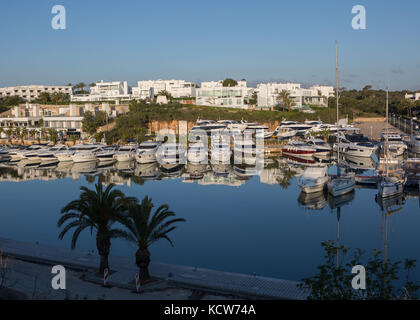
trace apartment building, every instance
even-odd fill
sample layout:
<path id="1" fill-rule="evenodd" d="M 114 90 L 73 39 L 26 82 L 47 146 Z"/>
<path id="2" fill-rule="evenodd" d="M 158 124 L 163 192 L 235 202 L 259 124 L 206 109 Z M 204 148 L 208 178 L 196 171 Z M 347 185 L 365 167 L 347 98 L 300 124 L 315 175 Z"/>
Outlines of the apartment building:
<path id="1" fill-rule="evenodd" d="M 256 91 L 258 97 L 257 106 L 261 108 L 272 108 L 280 103 L 279 98 L 279 94 L 284 90 L 288 91 L 291 99 L 295 107 L 301 107 L 306 104 L 312 104 L 322 106 L 328 106 L 328 97 L 334 96 L 334 88 L 331 86 L 321 86 L 317 85 L 313 86 L 308 89 L 301 87 L 301 84 L 297 83 L 265 83 L 261 84 L 258 84 Z"/>
<path id="2" fill-rule="evenodd" d="M 244 80 L 238 82 L 237 86 L 231 87 L 223 87 L 223 81 L 201 82 L 201 88 L 196 88 L 196 104 L 200 105 L 221 107 L 236 108 L 247 109 L 248 107 L 245 103 L 245 99 L 247 99 L 249 95 L 251 89 L 247 87 L 246 81 Z"/>
<path id="3" fill-rule="evenodd" d="M 406 99 L 417 101 L 420 100 L 420 92 L 416 92 L 418 93 L 408 94 L 406 94 L 405 96 L 405 100 Z"/>
<path id="4" fill-rule="evenodd" d="M 72 86 L 61 86 L 51 85 L 53 86 L 45 85 L 27 85 L 25 86 L 17 86 L 0 88 L 0 98 L 3 97 L 14 96 L 18 96 L 24 99 L 29 102 L 39 98 L 39 95 L 44 92 L 51 94 L 56 93 L 61 93 L 68 94 L 70 97 L 72 94 Z"/>
<path id="5" fill-rule="evenodd" d="M 134 90 L 144 91 L 146 94 L 148 90 L 153 90 L 154 95 L 158 95 L 162 91 L 166 91 L 170 93 L 174 98 L 193 97 L 195 96 L 195 84 L 191 82 L 188 82 L 184 80 L 174 80 L 176 79 L 169 80 L 165 80 L 160 79 L 156 80 L 152 80 L 138 81 L 138 87 L 133 89 L 133 96 L 135 95 Z"/>
<path id="6" fill-rule="evenodd" d="M 131 98 L 130 89 L 128 85 L 127 81 L 120 81 L 106 82 L 102 81 L 98 82 L 94 86 L 90 88 L 90 94 L 72 95 L 71 101 L 100 101 L 123 100 L 130 100 Z"/>

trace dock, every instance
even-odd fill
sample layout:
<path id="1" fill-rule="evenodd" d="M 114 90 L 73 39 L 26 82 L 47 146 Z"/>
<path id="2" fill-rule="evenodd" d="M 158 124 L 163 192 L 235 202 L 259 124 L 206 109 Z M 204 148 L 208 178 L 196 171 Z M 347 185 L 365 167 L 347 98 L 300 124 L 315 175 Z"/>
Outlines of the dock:
<path id="1" fill-rule="evenodd" d="M 160 279 L 167 284 L 179 288 L 186 288 L 218 294 L 230 295 L 244 299 L 270 299 L 305 300 L 308 294 L 297 287 L 298 282 L 258 276 L 212 270 L 207 269 L 161 263 L 152 261 L 149 268 L 151 275 Z M 13 259 L 44 265 L 61 265 L 69 269 L 85 272 L 87 280 L 94 283 L 101 284 L 102 279 L 95 276 L 99 263 L 99 257 L 96 253 L 79 251 L 54 247 L 46 245 L 0 238 L 0 250 L 7 256 Z M 113 256 L 109 257 L 110 268 L 114 271 L 109 278 L 110 286 L 132 290 L 136 288 L 133 282 L 138 271 L 133 254 L 132 258 Z"/>

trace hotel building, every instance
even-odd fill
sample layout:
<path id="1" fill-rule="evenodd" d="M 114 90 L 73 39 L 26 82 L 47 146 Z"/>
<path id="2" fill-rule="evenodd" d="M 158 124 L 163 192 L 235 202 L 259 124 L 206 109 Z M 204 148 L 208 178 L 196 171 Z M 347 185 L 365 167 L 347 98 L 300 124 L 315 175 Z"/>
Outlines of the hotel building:
<path id="1" fill-rule="evenodd" d="M 249 95 L 250 88 L 247 88 L 247 84 L 245 80 L 243 80 L 238 82 L 237 86 L 233 87 L 223 87 L 223 81 L 201 82 L 201 88 L 196 88 L 196 105 L 212 106 L 221 107 L 236 108 L 247 109 L 248 107 L 245 103 L 245 99 L 247 99 Z"/>
<path id="2" fill-rule="evenodd" d="M 72 94 L 72 86 L 58 86 L 36 85 L 28 85 L 24 86 L 20 86 L 8 87 L 0 88 L 0 98 L 5 97 L 14 96 L 18 96 L 24 99 L 29 102 L 39 98 L 39 95 L 44 92 L 51 94 L 56 93 L 61 93 L 68 94 L 70 97 Z"/>
<path id="3" fill-rule="evenodd" d="M 130 89 L 128 85 L 127 81 L 122 81 L 106 82 L 102 81 L 98 82 L 94 86 L 90 88 L 90 94 L 76 95 L 72 95 L 71 101 L 101 101 L 124 100 L 130 100 L 131 98 Z"/>
<path id="4" fill-rule="evenodd" d="M 258 96 L 257 106 L 261 108 L 272 108 L 280 104 L 279 95 L 283 90 L 288 91 L 295 107 L 301 107 L 307 104 L 311 104 L 321 106 L 328 106 L 328 98 L 334 95 L 334 88 L 331 86 L 318 86 L 320 85 L 313 86 L 308 89 L 302 88 L 300 83 L 265 83 L 263 84 L 258 84 L 256 91 Z"/>
<path id="5" fill-rule="evenodd" d="M 137 89 L 133 88 L 133 96 L 135 96 L 135 90 L 143 91 L 146 93 L 152 89 L 154 96 L 158 95 L 162 91 L 166 91 L 170 93 L 174 98 L 193 97 L 195 96 L 195 84 L 191 82 L 188 82 L 184 80 L 163 80 L 160 79 L 156 80 L 152 80 L 138 81 L 138 85 Z"/>

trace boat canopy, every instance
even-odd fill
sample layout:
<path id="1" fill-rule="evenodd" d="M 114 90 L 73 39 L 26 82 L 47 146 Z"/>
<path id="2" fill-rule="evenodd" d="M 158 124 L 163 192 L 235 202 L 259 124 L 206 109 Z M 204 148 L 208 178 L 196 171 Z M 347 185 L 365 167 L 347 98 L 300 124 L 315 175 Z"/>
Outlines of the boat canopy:
<path id="1" fill-rule="evenodd" d="M 302 176 L 302 178 L 318 178 L 326 175 L 327 173 L 327 167 L 325 166 L 323 167 L 308 167 L 304 172 Z"/>

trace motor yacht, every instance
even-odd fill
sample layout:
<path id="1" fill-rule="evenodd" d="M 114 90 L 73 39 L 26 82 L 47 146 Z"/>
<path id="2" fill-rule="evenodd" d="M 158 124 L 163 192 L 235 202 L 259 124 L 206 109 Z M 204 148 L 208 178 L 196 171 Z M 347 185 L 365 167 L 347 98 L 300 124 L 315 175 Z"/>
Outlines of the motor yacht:
<path id="1" fill-rule="evenodd" d="M 280 127 L 277 127 L 275 131 L 276 131 L 276 135 L 277 139 L 281 139 L 280 140 L 284 139 L 288 139 L 293 137 L 296 136 L 297 132 L 294 130 L 290 128 L 287 128 L 279 126 Z"/>
<path id="2" fill-rule="evenodd" d="M 227 129 L 228 129 L 231 131 L 237 131 L 241 132 L 245 130 L 246 129 L 248 124 L 246 123 L 240 123 L 236 121 L 230 120 L 219 120 L 218 123 L 225 125 Z"/>
<path id="3" fill-rule="evenodd" d="M 306 141 L 307 145 L 316 149 L 315 154 L 315 155 L 319 156 L 323 156 L 328 155 L 331 153 L 332 149 L 330 145 L 323 140 L 321 139 L 311 138 Z"/>
<path id="4" fill-rule="evenodd" d="M 280 125 L 280 127 L 284 128 L 288 128 L 295 131 L 297 136 L 303 136 L 308 133 L 311 128 L 312 130 L 312 126 L 307 124 L 302 124 L 296 121 L 282 121 Z"/>
<path id="5" fill-rule="evenodd" d="M 225 129 L 226 129 L 226 124 L 215 122 L 217 121 L 209 120 L 199 120 L 201 119 L 197 120 L 196 125 L 190 130 L 193 131 L 198 131 L 196 130 L 204 131 L 208 134 L 210 134 L 215 131 L 219 131 Z"/>
<path id="6" fill-rule="evenodd" d="M 136 160 L 137 163 L 141 164 L 145 164 L 152 163 L 156 162 L 156 153 L 158 149 L 161 144 L 161 142 L 149 141 L 145 141 L 140 144 L 138 148 L 135 156 Z"/>
<path id="7" fill-rule="evenodd" d="M 289 141 L 289 143 L 281 148 L 283 154 L 292 156 L 297 157 L 308 157 L 310 158 L 315 154 L 316 150 L 314 147 L 310 146 L 305 143 L 301 141 L 295 140 L 291 140 L 293 141 Z"/>
<path id="8" fill-rule="evenodd" d="M 340 137 L 338 143 L 334 143 L 333 148 L 334 151 L 338 151 L 345 154 L 353 156 L 364 157 L 370 157 L 377 151 L 378 147 L 373 144 L 374 143 L 368 142 L 352 142 L 347 139 L 343 136 Z"/>
<path id="9" fill-rule="evenodd" d="M 85 144 L 77 147 L 75 153 L 70 156 L 71 160 L 75 163 L 94 162 L 98 161 L 97 160 L 96 154 L 102 151 L 103 151 L 103 145 L 91 144 Z M 57 154 L 57 159 L 59 156 L 59 154 Z"/>
<path id="10" fill-rule="evenodd" d="M 201 142 L 196 142 L 189 145 L 187 154 L 188 162 L 197 164 L 198 163 L 208 164 L 208 148 Z"/>
<path id="11" fill-rule="evenodd" d="M 119 149 L 119 146 L 108 146 L 103 148 L 102 149 L 102 150 L 96 153 L 96 157 L 99 162 L 102 163 L 112 163 L 116 161 L 114 157 L 114 156 Z M 98 164 L 101 165 L 103 164 Z"/>
<path id="12" fill-rule="evenodd" d="M 136 144 L 128 144 L 124 146 L 121 146 L 118 151 L 114 154 L 114 159 L 119 162 L 123 162 L 132 161 L 135 159 L 136 151 L 137 153 L 138 145 Z"/>
<path id="13" fill-rule="evenodd" d="M 401 135 L 395 132 L 386 131 L 381 133 L 381 144 L 380 142 L 381 151 L 384 152 L 386 142 L 388 142 L 388 152 L 392 155 L 397 157 L 403 155 L 408 148 L 406 144 L 403 141 Z"/>
<path id="14" fill-rule="evenodd" d="M 326 165 L 321 167 L 309 167 L 304 171 L 303 175 L 299 177 L 298 182 L 299 187 L 301 188 L 302 192 L 309 193 L 313 193 L 318 192 L 324 190 L 326 185 L 329 180 L 329 177 L 327 173 L 327 169 Z"/>
<path id="15" fill-rule="evenodd" d="M 69 148 L 65 145 L 61 145 L 56 145 L 46 150 L 43 150 L 39 152 L 38 156 L 41 160 L 43 162 L 54 162 L 59 160 L 56 158 L 56 154 L 60 152 L 67 151 Z"/>

